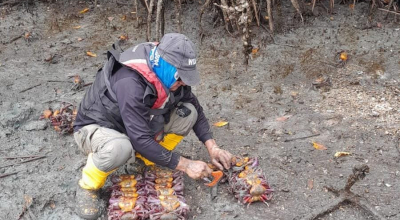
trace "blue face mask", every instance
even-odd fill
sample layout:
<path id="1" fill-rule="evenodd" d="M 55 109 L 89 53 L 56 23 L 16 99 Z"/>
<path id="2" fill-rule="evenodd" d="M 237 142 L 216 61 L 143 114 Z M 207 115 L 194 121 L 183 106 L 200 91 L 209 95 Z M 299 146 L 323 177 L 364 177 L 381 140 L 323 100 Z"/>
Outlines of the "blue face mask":
<path id="1" fill-rule="evenodd" d="M 163 59 L 161 57 L 158 53 L 157 51 L 157 47 L 154 47 L 150 52 L 150 56 L 149 58 L 151 66 L 153 70 L 162 83 L 169 89 L 170 89 L 173 84 L 177 81 L 176 74 L 177 76 L 177 69 L 172 65 L 167 62 Z"/>

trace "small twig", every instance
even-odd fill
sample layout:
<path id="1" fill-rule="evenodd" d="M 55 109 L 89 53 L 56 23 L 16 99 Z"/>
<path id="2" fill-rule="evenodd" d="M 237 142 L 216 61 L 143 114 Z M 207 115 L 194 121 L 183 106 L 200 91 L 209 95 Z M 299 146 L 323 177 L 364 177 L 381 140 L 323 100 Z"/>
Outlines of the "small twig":
<path id="1" fill-rule="evenodd" d="M 82 86 L 83 87 L 85 87 L 93 84 L 93 82 L 89 82 L 91 83 L 87 83 Z"/>
<path id="2" fill-rule="evenodd" d="M 175 6 L 176 16 L 178 27 L 178 32 L 180 33 L 182 32 L 181 23 L 181 10 L 182 12 L 181 5 L 181 0 L 175 0 Z"/>
<path id="3" fill-rule="evenodd" d="M 46 80 L 46 82 L 64 82 L 73 83 L 73 82 L 65 80 Z"/>
<path id="4" fill-rule="evenodd" d="M 395 0 L 390 0 L 390 1 L 387 8 L 389 9 L 387 10 L 390 10 L 393 4 L 393 1 Z M 385 17 L 385 19 L 388 17 L 389 13 L 388 11 Z"/>
<path id="5" fill-rule="evenodd" d="M 138 4 L 137 0 L 134 0 L 135 15 L 136 17 L 136 28 L 140 27 L 139 26 L 139 21 L 138 8 Z"/>
<path id="6" fill-rule="evenodd" d="M 1 178 L 9 176 L 14 175 L 20 172 L 21 171 L 16 171 L 18 172 L 7 173 L 0 175 L 0 179 Z"/>
<path id="7" fill-rule="evenodd" d="M 0 7 L 3 6 L 7 5 L 12 6 L 19 4 L 19 1 L 5 1 L 7 2 L 0 3 Z"/>
<path id="8" fill-rule="evenodd" d="M 274 32 L 273 15 L 272 14 L 272 5 L 271 0 L 267 0 L 267 11 L 268 15 L 269 27 L 271 32 Z"/>
<path id="9" fill-rule="evenodd" d="M 380 8 L 377 9 L 383 11 L 397 15 L 400 15 L 400 13 L 399 13 L 392 11 Z"/>
<path id="10" fill-rule="evenodd" d="M 8 43 L 8 44 L 12 43 L 17 40 L 21 38 L 22 38 L 23 35 L 18 35 L 20 36 L 17 36 L 11 39 Z"/>
<path id="11" fill-rule="evenodd" d="M 146 7 L 148 13 L 150 11 L 149 8 L 149 4 L 148 6 L 147 0 L 143 0 L 144 3 Z"/>
<path id="12" fill-rule="evenodd" d="M 312 12 L 313 12 L 315 7 L 316 1 L 317 0 L 312 0 Z"/>
<path id="13" fill-rule="evenodd" d="M 163 0 L 158 0 L 157 4 L 156 19 L 156 41 L 160 41 L 161 38 L 160 37 L 161 32 L 162 20 L 163 4 Z"/>
<path id="14" fill-rule="evenodd" d="M 154 5 L 154 0 L 150 0 L 149 11 L 148 9 L 147 25 L 147 41 L 150 41 L 151 39 L 151 28 L 150 23 L 151 25 L 151 19 L 153 11 Z"/>
<path id="15" fill-rule="evenodd" d="M 334 3 L 334 0 L 330 0 L 330 5 L 331 13 L 333 13 L 334 5 L 335 1 Z"/>
<path id="16" fill-rule="evenodd" d="M 257 6 L 257 4 L 255 0 L 252 0 L 252 3 L 256 19 L 257 23 L 257 26 L 260 26 L 260 22 Z"/>
<path id="17" fill-rule="evenodd" d="M 304 21 L 301 10 L 300 11 L 300 6 L 298 0 L 291 0 L 292 4 L 300 16 L 301 18 L 302 23 L 304 24 Z"/>
<path id="18" fill-rule="evenodd" d="M 43 83 L 39 83 L 39 84 L 32 86 L 20 91 L 20 93 L 22 93 L 32 89 L 41 85 Z"/>
<path id="19" fill-rule="evenodd" d="M 296 140 L 305 139 L 312 137 L 318 136 L 321 134 L 314 134 L 312 135 L 300 137 L 289 139 L 284 140 L 284 142 L 288 142 Z"/>
<path id="20" fill-rule="evenodd" d="M 211 0 L 206 0 L 205 4 L 201 7 L 199 15 L 199 20 L 198 18 L 200 32 L 201 40 L 202 40 L 204 34 L 203 32 L 203 28 L 201 24 L 202 16 L 207 6 L 210 4 Z"/>
<path id="21" fill-rule="evenodd" d="M 3 168 L 11 166 L 18 165 L 29 162 L 44 158 L 47 156 L 40 156 L 38 157 L 37 157 L 23 161 L 16 163 L 5 165 L 0 167 L 1 168 Z"/>
<path id="22" fill-rule="evenodd" d="M 28 155 L 26 156 L 14 156 L 4 157 L 1 159 L 12 159 L 27 158 L 38 157 L 42 157 L 46 155 Z"/>

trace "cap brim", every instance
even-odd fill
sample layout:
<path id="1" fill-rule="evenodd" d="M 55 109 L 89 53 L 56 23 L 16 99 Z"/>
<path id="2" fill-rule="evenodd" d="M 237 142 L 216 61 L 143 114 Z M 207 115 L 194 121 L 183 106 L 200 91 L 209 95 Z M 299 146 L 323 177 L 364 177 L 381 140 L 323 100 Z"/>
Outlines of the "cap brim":
<path id="1" fill-rule="evenodd" d="M 181 78 L 182 82 L 189 86 L 194 86 L 199 84 L 200 82 L 200 77 L 197 71 L 198 70 L 193 70 L 187 71 L 179 69 L 178 70 L 178 76 Z"/>

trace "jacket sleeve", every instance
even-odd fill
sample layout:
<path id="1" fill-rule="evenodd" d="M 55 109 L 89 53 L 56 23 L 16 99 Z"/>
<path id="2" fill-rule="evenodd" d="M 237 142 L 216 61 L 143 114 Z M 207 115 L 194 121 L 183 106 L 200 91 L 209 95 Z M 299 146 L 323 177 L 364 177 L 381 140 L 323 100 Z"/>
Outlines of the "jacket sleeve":
<path id="1" fill-rule="evenodd" d="M 181 100 L 183 102 L 187 102 L 193 104 L 196 109 L 198 113 L 198 117 L 196 122 L 194 126 L 193 125 L 193 130 L 200 141 L 204 143 L 208 140 L 213 138 L 213 137 L 210 126 L 208 120 L 205 116 L 203 109 L 198 100 L 196 96 L 192 93 L 191 88 L 192 87 L 187 86 L 187 91 L 188 91 Z"/>
<path id="2" fill-rule="evenodd" d="M 112 88 L 116 95 L 119 108 L 126 130 L 135 151 L 136 151 L 149 160 L 161 166 L 167 167 L 171 169 L 175 169 L 179 161 L 179 154 L 167 150 L 157 143 L 153 138 L 152 131 L 149 126 L 150 118 L 149 112 L 150 108 L 143 103 L 143 97 L 145 89 L 145 86 L 135 78 L 128 77 L 119 80 L 114 84 Z"/>

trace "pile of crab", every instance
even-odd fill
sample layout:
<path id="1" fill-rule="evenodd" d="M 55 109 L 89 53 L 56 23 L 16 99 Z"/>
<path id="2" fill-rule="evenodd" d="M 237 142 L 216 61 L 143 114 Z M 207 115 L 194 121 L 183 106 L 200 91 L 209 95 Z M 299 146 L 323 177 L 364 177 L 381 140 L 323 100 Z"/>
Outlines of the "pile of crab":
<path id="1" fill-rule="evenodd" d="M 257 158 L 243 157 L 245 158 L 235 158 L 235 162 L 232 168 L 228 171 L 227 175 L 229 186 L 230 191 L 238 200 L 240 202 L 244 204 L 248 203 L 249 204 L 259 201 L 263 202 L 268 205 L 267 201 L 272 198 L 272 190 L 266 180 L 265 176 L 262 171 Z"/>
<path id="2" fill-rule="evenodd" d="M 77 114 L 77 110 L 75 106 L 74 105 L 70 103 L 62 102 L 60 108 L 55 110 L 54 111 L 50 109 L 44 110 L 41 116 L 40 115 L 40 119 L 48 119 L 53 128 L 61 134 L 68 134 L 73 133 L 73 124 L 75 120 Z"/>
<path id="3" fill-rule="evenodd" d="M 108 210 L 108 220 L 117 220 L 121 219 L 128 220 L 138 220 L 147 219 L 156 220 L 160 219 L 171 220 L 185 219 L 189 210 L 189 206 L 187 205 L 183 196 L 183 191 L 184 187 L 183 180 L 183 173 L 179 171 L 174 171 L 161 168 L 153 166 L 155 167 L 146 167 L 143 174 L 133 175 L 127 175 L 113 176 L 111 180 L 113 184 L 110 189 L 112 190 Z"/>

